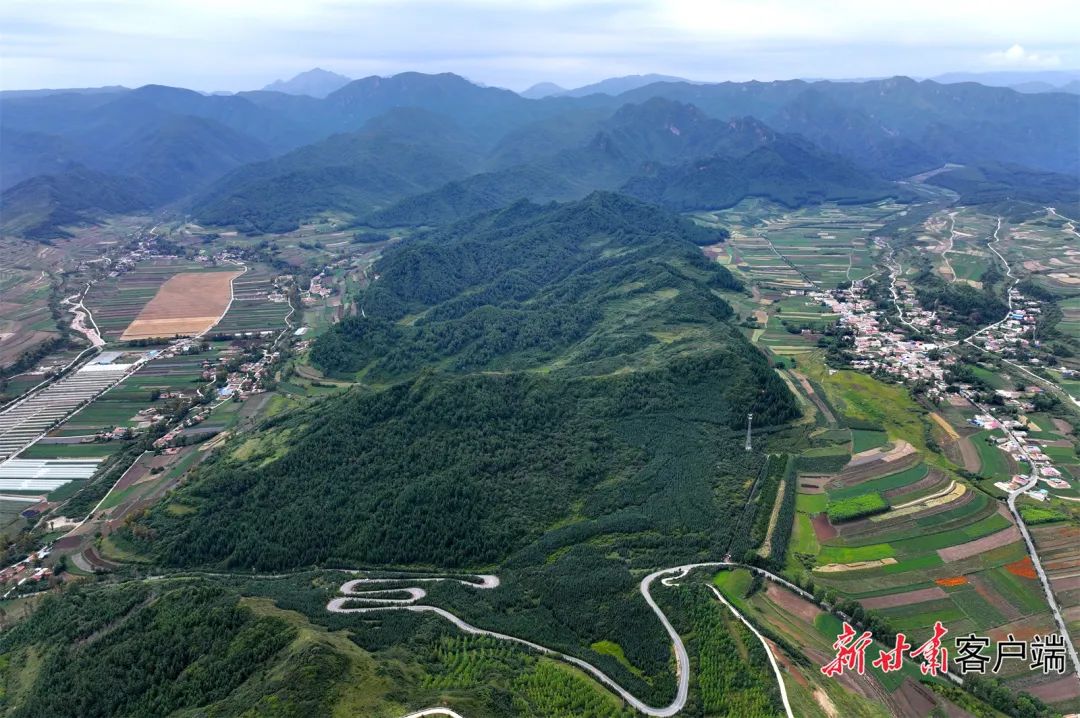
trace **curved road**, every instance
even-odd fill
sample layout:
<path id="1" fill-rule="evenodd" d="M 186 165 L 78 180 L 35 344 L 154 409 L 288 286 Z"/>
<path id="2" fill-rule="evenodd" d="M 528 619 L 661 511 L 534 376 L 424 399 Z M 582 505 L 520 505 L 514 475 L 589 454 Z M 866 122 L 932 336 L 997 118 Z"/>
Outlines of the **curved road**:
<path id="1" fill-rule="evenodd" d="M 630 705 L 646 715 L 662 718 L 676 715 L 685 707 L 689 690 L 689 657 L 682 639 L 651 595 L 651 586 L 659 577 L 665 586 L 671 586 L 694 570 L 701 568 L 746 568 L 814 602 L 813 596 L 780 577 L 755 567 L 725 561 L 688 564 L 659 570 L 643 577 L 639 587 L 645 601 L 657 616 L 671 639 L 675 654 L 678 685 L 676 697 L 671 704 L 663 707 L 648 706 L 595 666 L 581 659 L 520 638 L 476 627 L 442 608 L 415 603 L 428 595 L 421 587 L 372 588 L 364 589 L 358 587 L 407 582 L 438 582 L 449 581 L 480 590 L 497 588 L 500 579 L 490 575 L 473 576 L 474 580 L 451 577 L 414 578 L 410 577 L 364 578 L 347 581 L 339 588 L 344 597 L 332 599 L 327 605 L 327 610 L 336 613 L 365 613 L 389 610 L 401 610 L 434 613 L 444 618 L 466 633 L 491 637 L 520 644 L 538 652 L 560 659 L 586 671 L 617 694 Z M 781 695 L 788 718 L 794 718 L 778 665 L 767 642 L 740 613 L 716 592 L 723 603 L 750 628 L 763 644 L 780 686 Z M 425 715 L 457 715 L 440 708 L 432 708 L 433 713 L 420 712 L 406 717 Z M 372 605 L 347 608 L 349 602 L 364 602 Z"/>

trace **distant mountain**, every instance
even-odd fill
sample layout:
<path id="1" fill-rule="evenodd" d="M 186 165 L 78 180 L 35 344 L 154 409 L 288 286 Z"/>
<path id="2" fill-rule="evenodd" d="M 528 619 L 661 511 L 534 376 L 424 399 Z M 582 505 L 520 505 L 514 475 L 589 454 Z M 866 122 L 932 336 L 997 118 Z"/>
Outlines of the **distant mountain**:
<path id="1" fill-rule="evenodd" d="M 369 216 L 366 221 L 374 226 L 439 225 L 466 217 L 476 212 L 498 208 L 523 197 L 535 202 L 581 198 L 596 189 L 617 189 L 626 183 L 626 191 L 641 198 L 681 208 L 680 204 L 717 207 L 729 206 L 746 196 L 769 196 L 790 206 L 833 199 L 878 198 L 898 193 L 896 187 L 799 138 L 783 136 L 752 117 L 726 121 L 708 117 L 695 106 L 654 97 L 642 104 L 627 104 L 593 127 L 591 137 L 580 144 L 522 164 L 462 179 L 416 197 L 406 198 Z M 708 165 L 703 185 L 692 186 L 693 168 Z M 775 192 L 770 196 L 767 186 L 775 181 Z M 768 153 L 753 154 L 768 147 Z"/>
<path id="2" fill-rule="evenodd" d="M 690 83 L 690 81 L 678 77 L 656 74 L 647 74 L 645 75 L 632 75 L 607 79 L 563 92 L 562 96 L 573 97 L 583 97 L 593 94 L 602 94 L 616 96 L 626 92 L 658 82 L 667 82 Z"/>
<path id="3" fill-rule="evenodd" d="M 104 174 L 82 167 L 74 167 L 59 174 L 33 177 L 5 190 L 0 196 L 0 233 L 20 235 L 29 238 L 45 240 L 67 236 L 66 226 L 95 223 L 101 215 L 131 212 L 148 209 L 152 203 L 149 189 L 136 179 Z"/>
<path id="4" fill-rule="evenodd" d="M 1018 86 L 1049 86 L 1048 90 L 1027 90 L 1031 91 L 1052 91 L 1074 81 L 1080 80 L 1080 69 L 1074 70 L 1007 71 L 991 72 L 959 72 L 947 73 L 930 78 L 935 82 L 943 84 L 950 84 L 966 82 L 972 82 L 988 86 L 1020 88 Z"/>
<path id="5" fill-rule="evenodd" d="M 594 189 L 617 189 L 634 177 L 675 179 L 674 169 L 703 159 L 742 157 L 778 138 L 804 137 L 821 157 L 843 157 L 870 178 L 900 179 L 950 162 L 970 166 L 1006 165 L 1071 176 L 1080 175 L 1080 97 L 1060 92 L 1030 94 L 972 83 L 943 84 L 900 77 L 864 82 L 765 82 L 696 84 L 648 76 L 620 78 L 563 95 L 531 100 L 504 89 L 481 87 L 455 74 L 404 73 L 390 77 L 370 77 L 352 81 L 323 98 L 263 90 L 219 97 L 155 84 L 128 91 L 0 95 L 0 191 L 39 175 L 58 176 L 78 167 L 108 175 L 133 177 L 146 185 L 155 208 L 182 199 L 216 218 L 252 218 L 258 227 L 295 226 L 300 212 L 332 206 L 361 217 L 408 203 L 414 208 L 395 216 L 428 220 L 526 196 L 541 200 L 577 198 Z M 454 131 L 450 148 L 405 129 L 391 143 L 400 156 L 379 155 L 368 122 L 407 109 L 435 114 Z M 424 209 L 417 196 L 443 190 L 447 193 Z M 264 162 L 293 153 L 284 166 Z M 317 177 L 319 167 L 331 168 L 325 181 Z M 353 136 L 354 142 L 327 139 L 335 135 Z M 641 84 L 615 97 L 605 93 Z M 319 202 L 317 193 L 331 189 L 331 197 Z M 466 158 L 453 147 L 469 145 Z M 776 137 L 753 138 L 761 130 Z M 794 161 L 793 153 L 774 161 Z M 218 197 L 206 196 L 211 184 Z"/>
<path id="6" fill-rule="evenodd" d="M 539 99 L 550 96 L 564 94 L 566 89 L 554 83 L 548 82 L 540 82 L 519 93 L 523 97 L 530 99 Z"/>
<path id="7" fill-rule="evenodd" d="M 678 210 L 714 209 L 729 207 L 748 197 L 762 197 L 789 207 L 826 202 L 851 203 L 870 202 L 902 194 L 895 184 L 875 178 L 846 160 L 823 152 L 805 140 L 781 136 L 741 157 L 721 156 L 689 162 L 678 166 L 658 166 L 626 183 L 620 190 L 631 196 Z"/>
<path id="8" fill-rule="evenodd" d="M 359 132 L 339 134 L 268 161 L 247 165 L 222 178 L 195 198 L 192 211 L 203 223 L 235 225 L 246 231 L 275 232 L 293 230 L 300 222 L 321 212 L 332 211 L 361 214 L 406 196 L 426 191 L 475 171 L 481 155 L 477 142 L 448 119 L 419 109 L 397 109 L 371 121 Z"/>
<path id="9" fill-rule="evenodd" d="M 418 108 L 450 118 L 461 127 L 493 142 L 510 128 L 529 122 L 547 109 L 547 114 L 554 114 L 556 106 L 543 106 L 523 98 L 510 90 L 475 85 L 462 77 L 451 73 L 432 75 L 409 72 L 389 77 L 373 76 L 353 81 L 327 97 L 325 102 L 329 109 L 350 123 L 357 126 L 392 109 L 404 107 Z"/>
<path id="10" fill-rule="evenodd" d="M 351 78 L 319 68 L 315 68 L 301 73 L 288 80 L 277 80 L 261 89 L 264 91 L 277 92 L 294 95 L 304 95 L 319 98 L 323 98 L 351 82 Z"/>
<path id="11" fill-rule="evenodd" d="M 1027 95 L 1003 88 L 967 83 L 945 85 L 930 81 L 917 82 L 904 76 L 860 83 L 783 81 L 692 85 L 684 83 L 659 83 L 625 93 L 618 99 L 636 103 L 655 96 L 691 103 L 712 117 L 754 116 L 780 132 L 799 132 L 818 145 L 837 151 L 862 167 L 895 178 L 912 173 L 913 165 L 906 148 L 917 147 L 927 169 L 949 162 L 961 164 L 983 161 L 1003 161 L 1055 172 L 1080 173 L 1080 136 L 1074 131 L 1080 122 L 1080 100 L 1055 93 Z M 817 104 L 822 106 L 815 114 L 807 114 Z M 854 137 L 851 128 L 860 128 Z"/>
<path id="12" fill-rule="evenodd" d="M 130 91 L 129 88 L 118 85 L 114 86 L 105 86 L 93 88 L 36 89 L 26 90 L 8 90 L 0 91 L 0 100 L 7 100 L 19 98 L 38 98 L 52 95 L 73 94 L 83 95 L 104 94 L 112 94 Z"/>

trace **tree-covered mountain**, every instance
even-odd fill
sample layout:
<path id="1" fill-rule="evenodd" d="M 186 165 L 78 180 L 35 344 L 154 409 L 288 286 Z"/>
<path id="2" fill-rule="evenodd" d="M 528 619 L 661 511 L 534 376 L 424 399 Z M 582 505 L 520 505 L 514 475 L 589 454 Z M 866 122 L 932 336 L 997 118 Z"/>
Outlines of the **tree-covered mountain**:
<path id="1" fill-rule="evenodd" d="M 213 463 L 185 488 L 130 530 L 132 539 L 166 563 L 278 568 L 328 562 L 481 566 L 504 561 L 563 521 L 608 522 L 633 514 L 665 536 L 697 532 L 702 549 L 734 540 L 718 517 L 738 506 L 742 485 L 716 466 L 720 456 L 734 450 L 747 410 L 766 426 L 783 423 L 797 414 L 793 399 L 762 357 L 728 321 L 732 309 L 717 293 L 739 285 L 723 267 L 705 260 L 697 245 L 717 237 L 663 210 L 615 195 L 598 193 L 574 204 L 539 206 L 522 202 L 399 246 L 377 264 L 378 280 L 360 300 L 364 311 L 317 339 L 312 358 L 329 371 L 360 375 L 390 389 L 354 390 L 267 426 L 240 453 Z M 689 490 L 706 512 L 683 517 L 674 505 Z M 298 515 L 320 516 L 316 524 L 295 521 Z M 687 483 L 671 496 L 673 476 Z"/>
<path id="2" fill-rule="evenodd" d="M 477 166 L 481 155 L 478 141 L 444 117 L 416 109 L 396 109 L 372 120 L 360 132 L 339 134 L 270 160 L 241 167 L 218 181 L 195 199 L 192 210 L 202 222 L 235 225 L 246 231 L 277 232 L 295 228 L 302 221 L 323 212 L 363 213 L 396 199 L 428 190 L 455 178 L 468 175 Z"/>
<path id="3" fill-rule="evenodd" d="M 621 189 L 628 195 L 680 210 L 712 209 L 730 207 L 747 197 L 762 197 L 789 207 L 826 202 L 853 203 L 874 201 L 903 194 L 895 185 L 876 178 L 844 159 L 823 152 L 809 143 L 795 138 L 784 137 L 741 156 L 717 156 L 673 166 L 652 166 L 647 172 L 628 181 Z"/>
<path id="4" fill-rule="evenodd" d="M 860 82 L 812 82 L 796 81 L 698 84 L 667 80 L 633 88 L 618 95 L 552 96 L 532 100 L 507 90 L 477 86 L 454 74 L 403 73 L 392 77 L 370 77 L 352 81 L 322 99 L 267 90 L 220 97 L 153 85 L 131 90 L 0 95 L 0 148 L 4 150 L 3 189 L 38 175 L 54 175 L 78 165 L 112 175 L 131 176 L 150 184 L 155 208 L 198 194 L 197 209 L 211 209 L 204 221 L 260 218 L 252 227 L 294 227 L 299 213 L 340 206 L 355 217 L 404 201 L 377 222 L 419 223 L 452 221 L 474 210 L 503 206 L 522 197 L 541 200 L 578 198 L 595 189 L 616 189 L 641 172 L 641 162 L 673 167 L 705 159 L 746 155 L 757 146 L 733 150 L 716 126 L 729 122 L 755 123 L 778 136 L 800 135 L 823 153 L 842 156 L 872 177 L 894 180 L 950 163 L 973 165 L 1009 164 L 1035 171 L 1080 175 L 1080 97 L 1061 93 L 1028 94 L 970 83 L 942 84 L 898 78 Z M 285 161 L 313 162 L 275 177 L 265 164 L 234 175 L 237 186 L 217 185 L 215 191 L 228 199 L 228 212 L 199 194 L 233 167 L 274 158 L 327 140 L 335 134 L 362 133 L 368 121 L 409 107 L 445 117 L 476 142 L 482 156 L 434 184 L 413 181 L 393 167 L 381 175 L 370 166 L 371 154 L 363 151 L 357 165 L 327 164 L 331 187 L 359 186 L 352 199 L 317 202 L 287 200 L 295 192 L 305 193 L 311 184 L 294 173 L 316 174 L 322 152 L 316 148 Z M 444 153 L 435 143 L 420 143 L 403 162 L 444 167 Z M 259 187 L 285 202 L 287 218 L 268 218 L 264 194 L 249 192 L 253 176 L 267 181 Z M 438 195 L 420 197 L 448 182 L 457 182 Z M 789 197 L 829 195 L 808 190 Z"/>
<path id="5" fill-rule="evenodd" d="M 934 175 L 928 182 L 953 190 L 959 194 L 961 202 L 967 204 L 999 204 L 1003 206 L 1012 203 L 1037 203 L 1060 207 L 1080 207 L 1080 185 L 1074 177 L 1058 173 L 1036 171 L 1014 165 L 989 163 L 973 166 L 956 167 Z"/>
<path id="6" fill-rule="evenodd" d="M 618 195 L 596 193 L 575 204 L 539 206 L 522 201 L 500 211 L 475 217 L 389 252 L 378 266 L 380 278 L 363 297 L 364 316 L 343 322 L 317 341 L 311 358 L 329 372 L 359 373 L 381 380 L 410 374 L 432 364 L 457 371 L 521 369 L 558 360 L 560 369 L 603 373 L 628 360 L 656 362 L 658 356 L 701 350 L 717 338 L 698 329 L 716 324 L 732 313 L 713 290 L 738 288 L 739 284 L 724 268 L 706 261 L 696 245 L 719 241 L 719 235 L 668 213 Z M 628 299 L 651 296 L 652 301 L 612 322 Z M 656 336 L 696 336 L 695 342 L 661 342 Z"/>
<path id="7" fill-rule="evenodd" d="M 53 175 L 39 175 L 19 183 L 0 194 L 0 232 L 35 239 L 45 240 L 68 236 L 62 227 L 92 223 L 102 214 L 119 214 L 146 210 L 152 205 L 150 188 L 133 178 L 108 175 L 78 166 Z"/>

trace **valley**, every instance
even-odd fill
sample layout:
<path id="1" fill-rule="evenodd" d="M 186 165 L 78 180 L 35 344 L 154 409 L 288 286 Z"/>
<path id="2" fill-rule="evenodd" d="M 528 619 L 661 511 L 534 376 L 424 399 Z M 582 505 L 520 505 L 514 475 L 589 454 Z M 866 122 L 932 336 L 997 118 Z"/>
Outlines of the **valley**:
<path id="1" fill-rule="evenodd" d="M 0 535 L 0 713 L 17 716 L 197 714 L 421 716 L 859 716 L 1058 716 L 1080 711 L 1080 336 L 1080 275 L 1072 137 L 1058 130 L 1078 109 L 1069 96 L 896 78 L 863 82 L 661 83 L 612 94 L 528 98 L 446 74 L 358 80 L 303 100 L 270 90 L 215 96 L 158 86 L 81 95 L 4 98 L 3 131 L 14 148 L 1 199 L 0 248 L 12 260 L 0 275 Z M 1020 641 L 1031 654 L 979 672 L 958 661 L 965 636 L 999 647 Z M 937 669 L 912 654 L 887 671 L 886 651 L 942 637 L 952 662 Z M 856 628 L 872 666 L 829 670 L 845 626 Z M 91 138 L 72 129 L 72 108 L 95 117 Z"/>

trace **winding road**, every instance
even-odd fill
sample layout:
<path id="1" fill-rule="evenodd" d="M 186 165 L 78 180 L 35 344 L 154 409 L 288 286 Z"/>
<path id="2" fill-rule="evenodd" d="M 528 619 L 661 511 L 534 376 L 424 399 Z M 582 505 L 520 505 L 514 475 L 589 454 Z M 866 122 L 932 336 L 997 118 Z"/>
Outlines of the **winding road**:
<path id="1" fill-rule="evenodd" d="M 643 702 L 598 668 L 581 659 L 521 638 L 476 627 L 443 608 L 416 603 L 426 597 L 427 592 L 420 586 L 385 587 L 387 584 L 453 582 L 478 590 L 491 590 L 501 585 L 497 576 L 489 575 L 475 575 L 467 577 L 438 576 L 417 578 L 409 576 L 353 579 L 340 586 L 341 597 L 332 599 L 327 605 L 327 610 L 336 613 L 366 613 L 390 610 L 403 610 L 438 614 L 466 633 L 486 636 L 519 644 L 538 652 L 569 663 L 589 673 L 641 713 L 659 718 L 677 715 L 686 705 L 689 692 L 689 657 L 683 641 L 651 594 L 652 584 L 659 578 L 664 586 L 673 586 L 695 569 L 745 568 L 796 593 L 804 598 L 817 603 L 812 595 L 780 577 L 758 568 L 725 561 L 687 564 L 658 570 L 644 577 L 639 586 L 643 597 L 670 637 L 675 655 L 678 685 L 675 699 L 668 706 L 654 707 Z M 787 718 L 794 718 L 780 669 L 770 646 L 763 636 L 714 588 L 717 598 L 745 624 L 763 644 L 778 682 Z M 460 718 L 457 714 L 442 708 L 431 708 L 402 718 L 426 715 L 449 715 Z M 365 603 L 370 605 L 347 607 L 351 603 Z"/>

